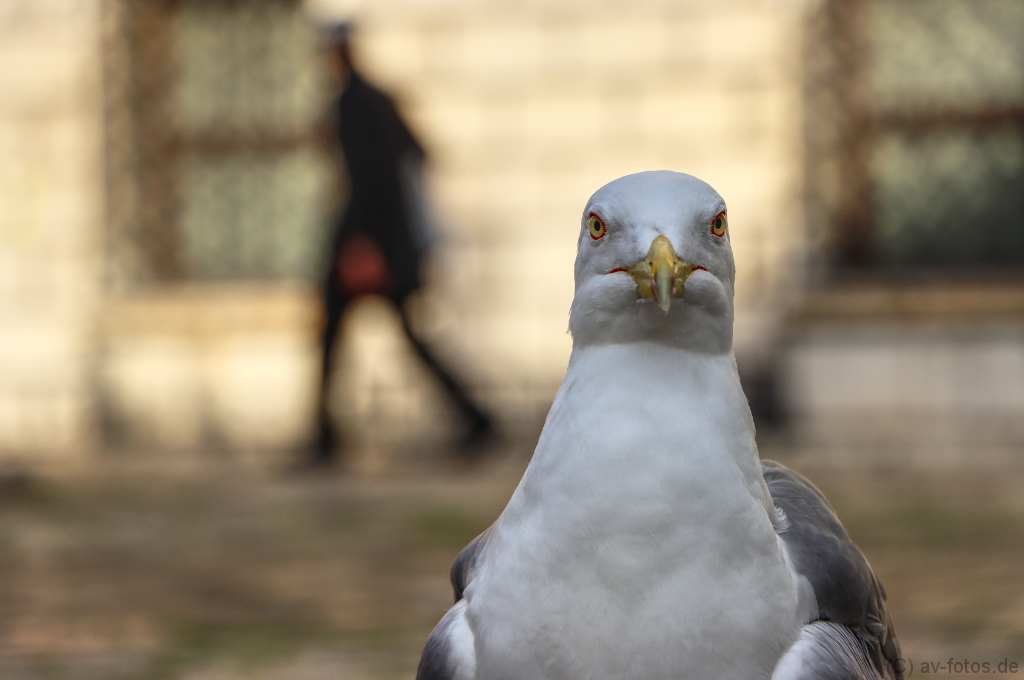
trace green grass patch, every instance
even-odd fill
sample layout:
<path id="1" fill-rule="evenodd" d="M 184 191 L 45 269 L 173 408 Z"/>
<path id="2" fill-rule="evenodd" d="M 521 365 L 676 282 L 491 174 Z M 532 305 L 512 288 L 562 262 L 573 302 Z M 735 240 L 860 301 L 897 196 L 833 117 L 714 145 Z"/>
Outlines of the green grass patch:
<path id="1" fill-rule="evenodd" d="M 995 548 L 1012 545 L 1019 545 L 1024 537 L 1024 518 L 1001 508 L 951 505 L 945 499 L 927 495 L 913 494 L 896 499 L 868 512 L 840 514 L 840 518 L 855 541 L 863 547 L 918 547 L 932 549 L 980 548 Z"/>
<path id="2" fill-rule="evenodd" d="M 468 513 L 462 508 L 451 506 L 437 506 L 417 512 L 410 517 L 408 523 L 409 531 L 415 539 L 432 545 L 448 547 L 465 545 L 487 528 L 488 523 Z"/>
<path id="3" fill-rule="evenodd" d="M 243 672 L 251 672 L 272 662 L 287 661 L 309 647 L 325 643 L 336 636 L 335 632 L 314 623 L 301 621 L 258 620 L 245 622 L 217 623 L 206 621 L 185 621 L 175 626 L 162 650 L 154 659 L 148 676 L 149 680 L 164 680 L 177 677 L 184 671 L 215 659 L 225 660 Z"/>

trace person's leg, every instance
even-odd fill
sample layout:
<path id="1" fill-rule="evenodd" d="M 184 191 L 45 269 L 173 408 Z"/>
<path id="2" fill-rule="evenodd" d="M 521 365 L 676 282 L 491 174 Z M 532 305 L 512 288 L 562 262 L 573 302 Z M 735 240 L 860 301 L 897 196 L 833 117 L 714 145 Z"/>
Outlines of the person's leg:
<path id="1" fill-rule="evenodd" d="M 419 357 L 436 377 L 463 417 L 468 427 L 467 432 L 460 443 L 467 452 L 475 449 L 493 437 L 494 431 L 492 420 L 474 401 L 465 388 L 433 354 L 429 349 L 417 336 L 411 325 L 408 313 L 404 304 L 397 304 L 400 314 L 404 331 Z"/>
<path id="2" fill-rule="evenodd" d="M 315 465 L 333 465 L 337 460 L 342 442 L 329 410 L 329 398 L 330 384 L 334 369 L 334 351 L 341 328 L 345 310 L 352 299 L 337 285 L 336 277 L 331 276 L 325 284 L 323 302 L 324 324 L 321 339 L 321 371 L 317 404 L 317 431 L 310 462 Z"/>

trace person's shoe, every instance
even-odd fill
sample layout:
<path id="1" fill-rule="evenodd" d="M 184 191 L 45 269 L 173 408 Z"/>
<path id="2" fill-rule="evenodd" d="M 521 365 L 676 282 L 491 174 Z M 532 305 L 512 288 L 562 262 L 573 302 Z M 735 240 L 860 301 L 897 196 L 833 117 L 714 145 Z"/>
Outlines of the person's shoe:
<path id="1" fill-rule="evenodd" d="M 287 468 L 287 472 L 291 474 L 303 475 L 309 473 L 318 473 L 328 470 L 336 469 L 341 458 L 342 444 L 341 438 L 331 423 L 324 419 L 319 422 L 316 438 L 305 451 L 302 457 L 292 462 Z"/>

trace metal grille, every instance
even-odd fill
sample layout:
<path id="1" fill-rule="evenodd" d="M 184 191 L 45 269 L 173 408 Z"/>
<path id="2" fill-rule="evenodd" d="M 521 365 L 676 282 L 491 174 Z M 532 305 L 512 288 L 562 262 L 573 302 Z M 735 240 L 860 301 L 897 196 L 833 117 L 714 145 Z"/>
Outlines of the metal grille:
<path id="1" fill-rule="evenodd" d="M 327 87 L 317 62 L 315 33 L 293 1 L 110 0 L 109 20 L 117 26 L 108 30 L 108 173 L 112 190 L 108 202 L 118 204 L 121 194 L 138 196 L 133 212 L 117 204 L 112 212 L 112 242 L 130 241 L 120 259 L 134 261 L 127 276 L 162 279 L 240 279 L 311 276 L 320 269 L 334 178 L 329 159 L 317 150 L 315 128 L 325 112 Z"/>
<path id="2" fill-rule="evenodd" d="M 1002 269 L 1024 270 L 1024 0 L 835 0 L 824 4 L 813 30 L 808 126 L 810 216 L 830 226 L 822 241 L 829 260 L 841 270 L 874 269 L 957 275 Z"/>
<path id="3" fill-rule="evenodd" d="M 974 265 L 1024 265 L 1024 141 L 1018 129 L 946 130 L 915 134 L 887 133 L 877 142 L 874 151 L 872 174 L 875 185 L 876 220 L 872 246 L 878 262 L 885 265 L 924 265 L 936 267 L 958 267 Z"/>

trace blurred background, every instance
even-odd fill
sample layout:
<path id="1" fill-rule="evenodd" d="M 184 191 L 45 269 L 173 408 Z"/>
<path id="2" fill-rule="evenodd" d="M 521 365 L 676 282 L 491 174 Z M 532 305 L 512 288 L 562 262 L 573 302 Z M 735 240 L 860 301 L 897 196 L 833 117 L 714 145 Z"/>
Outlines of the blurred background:
<path id="1" fill-rule="evenodd" d="M 737 265 L 737 357 L 763 454 L 800 468 L 824 489 L 885 583 L 906 658 L 915 665 L 951 658 L 1024 664 L 1024 101 L 1024 0 L 530 0 L 512 5 L 491 0 L 1 0 L 0 5 L 0 676 L 6 678 L 410 678 L 426 635 L 450 603 L 446 569 L 459 549 L 498 515 L 523 471 L 572 348 L 566 329 L 580 212 L 593 190 L 621 175 L 654 168 L 684 171 L 708 181 L 726 198 Z M 453 416 L 405 340 L 394 308 L 374 297 L 358 302 L 346 326 L 330 405 L 351 442 L 346 474 L 296 477 L 282 473 L 314 438 L 321 280 L 326 266 L 332 218 L 347 199 L 344 181 L 317 132 L 334 95 L 318 27 L 352 20 L 354 51 L 366 78 L 391 94 L 429 153 L 428 187 L 439 240 L 413 307 L 415 326 L 496 417 L 502 440 L 471 470 L 451 462 Z"/>

